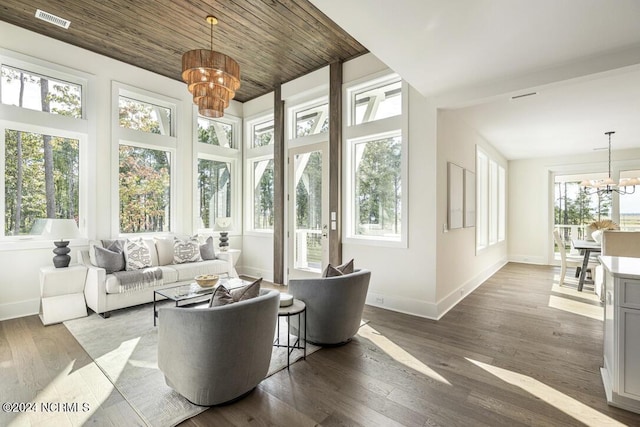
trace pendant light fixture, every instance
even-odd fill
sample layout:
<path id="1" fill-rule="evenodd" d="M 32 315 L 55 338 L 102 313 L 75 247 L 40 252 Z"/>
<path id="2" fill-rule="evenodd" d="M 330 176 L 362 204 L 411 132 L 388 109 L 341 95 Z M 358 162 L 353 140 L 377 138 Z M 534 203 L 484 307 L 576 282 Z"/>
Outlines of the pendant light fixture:
<path id="1" fill-rule="evenodd" d="M 210 49 L 199 49 L 188 51 L 182 55 L 182 78 L 188 85 L 188 90 L 193 96 L 194 103 L 198 106 L 198 110 L 201 115 L 214 118 L 223 117 L 224 111 L 240 86 L 240 68 L 238 63 L 230 57 L 222 53 L 213 50 L 213 26 L 219 22 L 214 16 L 208 15 L 205 20 L 210 24 L 211 31 L 210 40 Z"/>
<path id="2" fill-rule="evenodd" d="M 635 192 L 635 185 L 640 185 L 640 180 L 637 178 L 633 178 L 625 180 L 620 180 L 619 183 L 615 183 L 611 177 L 611 135 L 615 133 L 614 131 L 609 131 L 604 134 L 608 136 L 608 177 L 603 180 L 585 180 L 580 183 L 580 185 L 588 195 L 597 194 L 599 195 L 608 194 L 615 192 L 621 195 L 632 194 Z"/>

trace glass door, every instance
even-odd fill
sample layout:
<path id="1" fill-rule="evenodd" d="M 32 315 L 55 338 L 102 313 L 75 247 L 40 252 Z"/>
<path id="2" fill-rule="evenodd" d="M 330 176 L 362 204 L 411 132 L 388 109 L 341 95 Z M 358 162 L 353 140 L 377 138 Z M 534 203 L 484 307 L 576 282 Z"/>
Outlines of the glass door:
<path id="1" fill-rule="evenodd" d="M 327 142 L 306 145 L 290 149 L 288 160 L 289 170 L 288 178 L 289 182 L 288 207 L 288 265 L 287 272 L 288 278 L 319 277 L 323 267 L 328 263 L 328 163 Z"/>

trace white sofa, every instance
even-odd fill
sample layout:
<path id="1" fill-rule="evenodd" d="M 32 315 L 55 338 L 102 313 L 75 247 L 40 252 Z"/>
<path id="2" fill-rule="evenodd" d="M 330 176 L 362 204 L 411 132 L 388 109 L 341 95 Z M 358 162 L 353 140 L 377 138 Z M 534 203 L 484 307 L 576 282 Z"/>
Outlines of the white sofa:
<path id="1" fill-rule="evenodd" d="M 95 257 L 93 263 L 90 252 L 96 246 L 102 247 L 102 241 L 98 240 L 90 241 L 89 249 L 79 251 L 79 262 L 88 268 L 84 291 L 87 307 L 105 318 L 109 317 L 111 311 L 123 308 L 146 303 L 153 301 L 153 292 L 156 290 L 180 285 L 193 283 L 195 276 L 202 274 L 211 274 L 237 276 L 233 263 L 233 258 L 206 260 L 177 264 L 165 256 L 158 256 L 159 252 L 156 247 L 156 243 L 160 244 L 158 239 L 142 239 L 151 252 L 152 267 L 159 267 L 162 272 L 161 284 L 141 289 L 123 291 L 118 278 L 113 274 L 108 274 L 105 269 L 94 265 Z"/>

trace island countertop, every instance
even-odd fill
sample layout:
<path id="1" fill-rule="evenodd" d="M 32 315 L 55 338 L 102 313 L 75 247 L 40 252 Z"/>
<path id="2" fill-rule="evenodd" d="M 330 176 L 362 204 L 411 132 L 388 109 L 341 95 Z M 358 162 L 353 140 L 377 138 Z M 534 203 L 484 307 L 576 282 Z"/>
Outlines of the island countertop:
<path id="1" fill-rule="evenodd" d="M 634 279 L 640 279 L 640 258 L 628 257 L 606 256 L 600 256 L 599 258 L 603 266 L 615 277 Z"/>

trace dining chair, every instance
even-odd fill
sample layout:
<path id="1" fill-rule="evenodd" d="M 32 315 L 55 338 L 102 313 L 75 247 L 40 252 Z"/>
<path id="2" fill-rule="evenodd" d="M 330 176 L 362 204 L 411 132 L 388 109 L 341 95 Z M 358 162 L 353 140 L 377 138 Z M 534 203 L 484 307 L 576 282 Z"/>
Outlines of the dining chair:
<path id="1" fill-rule="evenodd" d="M 554 229 L 553 233 L 553 237 L 555 242 L 558 247 L 560 253 L 561 261 L 561 270 L 559 284 L 562 286 L 564 282 L 566 271 L 568 267 L 576 267 L 576 277 L 578 276 L 582 267 L 584 258 L 582 256 L 572 255 L 567 255 L 565 243 L 561 237 L 558 229 Z M 591 269 L 597 266 L 599 264 L 590 260 L 588 264 L 588 268 Z"/>

